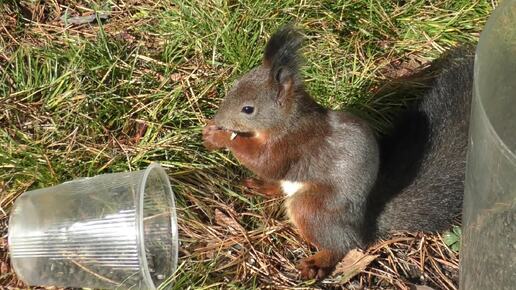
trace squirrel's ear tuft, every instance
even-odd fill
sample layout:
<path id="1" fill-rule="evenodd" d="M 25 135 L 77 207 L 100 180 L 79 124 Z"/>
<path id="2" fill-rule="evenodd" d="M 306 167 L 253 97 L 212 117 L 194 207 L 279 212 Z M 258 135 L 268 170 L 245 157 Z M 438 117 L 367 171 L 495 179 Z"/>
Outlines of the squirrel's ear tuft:
<path id="1" fill-rule="evenodd" d="M 290 93 L 289 91 L 300 83 L 299 66 L 300 58 L 298 52 L 302 44 L 302 37 L 300 33 L 294 29 L 291 25 L 288 25 L 283 27 L 274 34 L 268 42 L 266 46 L 263 62 L 263 65 L 270 68 L 270 79 L 280 86 L 280 91 L 277 97 L 281 97 Z"/>

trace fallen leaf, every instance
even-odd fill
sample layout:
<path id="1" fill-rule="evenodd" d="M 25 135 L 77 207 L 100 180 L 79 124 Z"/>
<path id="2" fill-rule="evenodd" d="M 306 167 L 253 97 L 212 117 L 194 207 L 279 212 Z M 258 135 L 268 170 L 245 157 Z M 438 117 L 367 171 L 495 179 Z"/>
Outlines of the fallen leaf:
<path id="1" fill-rule="evenodd" d="M 378 257 L 378 255 L 370 255 L 365 253 L 359 249 L 353 249 L 338 263 L 335 270 L 333 274 L 342 274 L 341 281 L 343 283 L 345 283 L 365 269 L 370 263 Z"/>
<path id="2" fill-rule="evenodd" d="M 173 73 L 170 75 L 170 79 L 173 81 L 180 81 L 183 77 L 184 76 L 180 73 Z"/>
<path id="3" fill-rule="evenodd" d="M 245 231 L 243 227 L 232 217 L 228 216 L 218 209 L 215 209 L 215 220 L 216 224 L 222 226 L 227 227 L 231 234 L 237 234 L 241 233 Z"/>
<path id="4" fill-rule="evenodd" d="M 83 16 L 79 16 L 69 17 L 66 13 L 59 19 L 67 25 L 71 24 L 74 25 L 78 25 L 95 22 L 97 18 L 101 20 L 106 20 L 109 18 L 109 14 L 105 13 L 96 13 L 91 15 Z"/>

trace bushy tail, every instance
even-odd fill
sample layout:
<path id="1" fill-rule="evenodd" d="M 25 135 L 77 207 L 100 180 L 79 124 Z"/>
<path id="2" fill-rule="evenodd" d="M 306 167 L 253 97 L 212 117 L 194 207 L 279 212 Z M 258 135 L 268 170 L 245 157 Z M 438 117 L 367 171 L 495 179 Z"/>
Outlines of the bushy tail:
<path id="1" fill-rule="evenodd" d="M 406 112 L 392 134 L 381 140 L 382 162 L 377 186 L 371 197 L 371 203 L 374 204 L 375 228 L 380 234 L 393 230 L 426 231 L 438 231 L 447 227 L 461 212 L 464 184 L 468 129 L 473 80 L 473 56 L 468 50 L 451 54 L 439 65 L 441 69 L 428 92 L 420 100 L 413 109 Z"/>

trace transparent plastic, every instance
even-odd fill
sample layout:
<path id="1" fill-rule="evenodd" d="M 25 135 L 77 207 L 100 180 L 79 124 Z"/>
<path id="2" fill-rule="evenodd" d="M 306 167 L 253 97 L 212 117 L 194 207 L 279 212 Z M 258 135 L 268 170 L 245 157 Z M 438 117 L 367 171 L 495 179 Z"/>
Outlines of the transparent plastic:
<path id="1" fill-rule="evenodd" d="M 8 238 L 12 265 L 19 278 L 30 285 L 44 285 L 66 287 L 140 289 L 154 289 L 173 274 L 177 265 L 178 245 L 177 223 L 174 200 L 168 177 L 163 169 L 158 164 L 152 164 L 145 170 L 133 172 L 109 174 L 75 180 L 52 187 L 25 192 L 16 201 L 10 218 Z"/>
<path id="2" fill-rule="evenodd" d="M 490 17 L 481 35 L 476 54 L 473 98 L 466 177 L 460 269 L 460 289 L 515 289 L 516 285 L 516 76 L 516 0 L 504 0 Z"/>

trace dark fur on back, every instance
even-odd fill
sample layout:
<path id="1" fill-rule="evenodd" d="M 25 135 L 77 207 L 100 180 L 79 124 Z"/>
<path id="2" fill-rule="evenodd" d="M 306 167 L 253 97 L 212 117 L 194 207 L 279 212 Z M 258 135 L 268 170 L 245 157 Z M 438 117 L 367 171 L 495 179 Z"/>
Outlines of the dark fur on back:
<path id="1" fill-rule="evenodd" d="M 473 80 L 473 56 L 469 50 L 460 50 L 447 56 L 436 65 L 440 71 L 426 94 L 410 109 L 401 116 L 394 131 L 380 140 L 381 152 L 381 165 L 378 180 L 369 200 L 368 221 L 374 229 L 376 234 L 383 234 L 393 230 L 426 231 L 438 231 L 444 229 L 461 213 L 464 184 L 468 129 Z"/>

